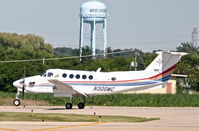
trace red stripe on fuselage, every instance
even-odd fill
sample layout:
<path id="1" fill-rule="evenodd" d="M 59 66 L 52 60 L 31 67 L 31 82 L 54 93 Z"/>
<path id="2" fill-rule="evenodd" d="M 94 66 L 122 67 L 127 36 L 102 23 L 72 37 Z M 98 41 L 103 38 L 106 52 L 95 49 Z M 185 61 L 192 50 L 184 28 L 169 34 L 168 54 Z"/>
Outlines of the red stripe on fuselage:
<path id="1" fill-rule="evenodd" d="M 175 69 L 177 64 L 176 64 L 174 65 L 165 71 L 161 72 L 161 73 L 151 77 L 147 78 L 138 79 L 130 80 L 116 81 L 63 81 L 61 82 L 68 83 L 92 83 L 90 84 L 94 83 L 98 84 L 101 83 L 105 83 L 103 84 L 109 83 L 113 83 L 128 82 L 138 81 L 147 80 L 152 80 L 150 79 L 155 80 L 154 78 L 157 78 L 159 76 L 174 70 Z M 44 83 L 41 85 L 45 85 L 50 83 Z"/>
<path id="2" fill-rule="evenodd" d="M 177 64 L 175 64 L 175 65 L 171 67 L 165 71 L 161 73 L 154 76 L 148 78 L 144 78 L 140 79 L 130 80 L 116 81 L 65 81 L 63 82 L 74 83 L 74 82 L 81 83 L 109 83 L 122 82 L 137 81 L 150 79 L 154 79 L 155 80 L 154 78 L 158 78 L 157 77 L 171 71 L 175 69 Z"/>

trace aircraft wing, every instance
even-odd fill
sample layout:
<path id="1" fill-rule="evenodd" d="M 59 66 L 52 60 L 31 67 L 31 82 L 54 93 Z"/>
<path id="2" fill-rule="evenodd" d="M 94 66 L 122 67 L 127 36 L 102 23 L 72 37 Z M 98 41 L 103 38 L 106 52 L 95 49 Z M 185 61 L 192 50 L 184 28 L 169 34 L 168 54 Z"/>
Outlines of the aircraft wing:
<path id="1" fill-rule="evenodd" d="M 54 84 L 53 91 L 54 96 L 57 97 L 72 97 L 74 95 L 85 95 L 73 89 L 73 87 L 62 82 L 58 80 L 53 79 L 51 80 L 47 80 L 51 83 Z"/>

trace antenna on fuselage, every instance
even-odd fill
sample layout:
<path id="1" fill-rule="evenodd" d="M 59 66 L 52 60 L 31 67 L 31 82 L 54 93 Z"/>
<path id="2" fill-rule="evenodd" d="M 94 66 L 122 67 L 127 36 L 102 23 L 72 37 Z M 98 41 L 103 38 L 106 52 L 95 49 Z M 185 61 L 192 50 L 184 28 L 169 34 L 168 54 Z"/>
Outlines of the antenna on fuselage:
<path id="1" fill-rule="evenodd" d="M 101 70 L 101 68 L 98 68 L 96 72 L 100 72 Z"/>

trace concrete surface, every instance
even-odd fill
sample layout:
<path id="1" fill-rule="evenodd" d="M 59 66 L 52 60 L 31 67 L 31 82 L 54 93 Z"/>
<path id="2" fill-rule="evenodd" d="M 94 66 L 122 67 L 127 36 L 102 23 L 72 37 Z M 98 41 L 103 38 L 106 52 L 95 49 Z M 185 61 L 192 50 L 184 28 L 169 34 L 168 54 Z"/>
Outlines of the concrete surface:
<path id="1" fill-rule="evenodd" d="M 109 130 L 118 131 L 157 131 L 174 131 L 178 130 L 183 131 L 199 131 L 199 108 L 185 107 L 159 107 L 161 108 L 155 107 L 91 107 L 89 106 L 82 110 L 76 108 L 71 110 L 67 110 L 62 107 L 50 107 L 46 106 L 38 107 L 40 106 L 32 107 L 29 106 L 24 108 L 23 106 L 18 107 L 10 106 L 0 106 L 0 112 L 31 112 L 32 108 L 35 113 L 60 113 L 83 114 L 93 114 L 94 112 L 98 115 L 113 115 L 128 116 L 151 117 L 158 117 L 161 119 L 154 121 L 139 123 L 104 123 L 98 122 L 98 123 L 66 122 L 10 122 L 4 121 L 0 122 L 0 131 L 43 131 L 47 130 L 51 131 L 75 131 L 79 130 L 84 131 L 111 131 Z"/>

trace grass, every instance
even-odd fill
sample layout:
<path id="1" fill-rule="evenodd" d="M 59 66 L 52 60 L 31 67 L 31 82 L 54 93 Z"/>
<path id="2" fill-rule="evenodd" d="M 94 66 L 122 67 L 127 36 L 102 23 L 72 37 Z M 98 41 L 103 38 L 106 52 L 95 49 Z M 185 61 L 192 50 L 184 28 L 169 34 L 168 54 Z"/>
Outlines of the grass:
<path id="1" fill-rule="evenodd" d="M 60 122 L 99 122 L 97 121 L 104 122 L 143 122 L 155 120 L 159 120 L 159 118 L 147 118 L 137 117 L 119 116 L 101 116 L 101 119 L 100 116 L 88 115 L 69 114 L 65 114 L 49 113 L 33 113 L 35 114 L 29 113 L 23 113 L 5 112 L 1 112 L 0 115 L 0 121 L 43 121 Z"/>
<path id="2" fill-rule="evenodd" d="M 22 105 L 35 106 L 49 106 L 53 104 L 51 104 L 47 101 L 42 100 L 38 100 L 24 99 L 25 100 L 21 100 L 22 104 Z M 0 98 L 0 105 L 8 106 L 13 105 L 13 100 L 15 99 L 11 98 Z"/>
<path id="3" fill-rule="evenodd" d="M 86 105 L 105 106 L 120 106 L 139 107 L 199 107 L 199 94 L 195 94 L 191 95 L 187 94 L 177 94 L 173 95 L 169 94 L 116 94 L 112 95 L 107 95 L 88 97 L 86 99 Z M 26 94 L 25 96 L 25 100 L 21 100 L 23 106 L 24 105 L 48 105 L 61 106 L 65 105 L 68 101 L 68 99 L 64 98 L 56 98 L 51 94 L 38 94 L 37 101 L 36 100 L 36 95 L 30 94 Z M 10 93 L 0 92 L 0 105 L 12 105 L 12 102 L 15 97 L 15 93 Z M 74 100 L 74 105 L 83 100 L 79 97 L 75 97 Z"/>

